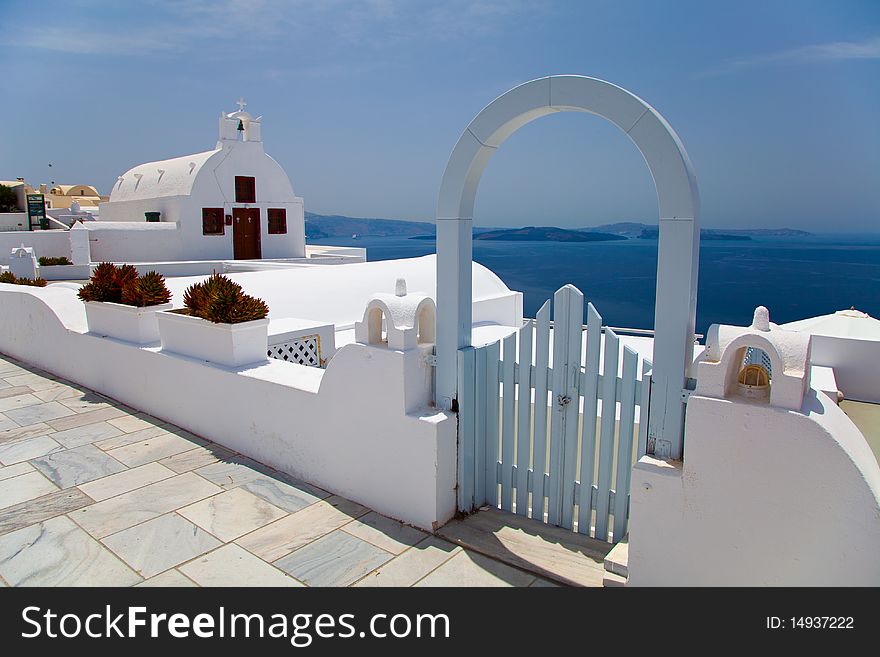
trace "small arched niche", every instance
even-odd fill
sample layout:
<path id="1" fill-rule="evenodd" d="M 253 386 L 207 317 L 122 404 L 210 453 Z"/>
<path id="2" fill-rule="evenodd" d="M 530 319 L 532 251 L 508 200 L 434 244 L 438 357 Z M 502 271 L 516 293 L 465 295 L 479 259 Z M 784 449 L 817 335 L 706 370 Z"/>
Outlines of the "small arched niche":
<path id="1" fill-rule="evenodd" d="M 772 361 L 766 351 L 757 347 L 742 347 L 739 351 L 742 355 L 733 392 L 738 395 L 747 399 L 760 400 L 769 403 L 772 381 Z"/>
<path id="2" fill-rule="evenodd" d="M 425 303 L 421 303 L 417 312 L 416 326 L 417 330 L 417 344 L 422 345 L 435 343 L 436 339 L 436 311 L 434 303 Z"/>
<path id="3" fill-rule="evenodd" d="M 386 317 L 381 307 L 373 306 L 368 310 L 367 317 L 368 339 L 368 344 L 375 345 L 379 345 L 387 343 Z"/>

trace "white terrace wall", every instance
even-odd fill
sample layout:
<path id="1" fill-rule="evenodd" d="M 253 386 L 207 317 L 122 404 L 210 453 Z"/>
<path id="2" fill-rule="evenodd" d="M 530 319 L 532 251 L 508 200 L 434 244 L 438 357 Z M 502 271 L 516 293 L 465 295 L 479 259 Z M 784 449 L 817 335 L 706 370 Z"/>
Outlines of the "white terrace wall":
<path id="1" fill-rule="evenodd" d="M 0 232 L 0 264 L 8 266 L 11 250 L 22 245 L 33 247 L 37 256 L 60 257 L 71 258 L 69 235 L 67 230 L 37 230 L 35 231 L 22 231 Z"/>
<path id="2" fill-rule="evenodd" d="M 772 391 L 782 373 L 792 381 L 804 379 L 809 371 L 809 338 L 779 329 L 757 329 L 753 327 L 710 327 L 706 349 L 699 363 L 696 393 L 689 398 L 686 412 L 684 461 L 665 461 L 643 456 L 632 473 L 628 571 L 628 585 L 686 585 L 715 586 L 797 585 L 880 586 L 880 468 L 864 437 L 834 401 L 812 389 L 787 385 L 781 398 Z M 739 365 L 744 344 L 766 349 L 774 364 L 769 401 L 739 397 L 738 388 L 725 384 L 736 372 L 725 367 Z M 711 343 L 719 334 L 729 349 Z"/>
<path id="3" fill-rule="evenodd" d="M 880 375 L 877 368 L 880 364 L 880 341 L 840 338 L 815 334 L 812 338 L 812 361 L 814 365 L 833 367 L 835 379 L 839 389 L 846 399 L 875 403 L 880 403 Z"/>
<path id="4" fill-rule="evenodd" d="M 404 352 L 357 344 L 341 348 L 325 371 L 275 360 L 234 371 L 192 359 L 85 333 L 85 313 L 73 290 L 56 286 L 34 290 L 0 283 L 0 352 L 33 364 L 189 430 L 289 474 L 408 523 L 430 530 L 448 520 L 455 510 L 455 417 L 428 407 L 431 375 L 422 348 Z"/>

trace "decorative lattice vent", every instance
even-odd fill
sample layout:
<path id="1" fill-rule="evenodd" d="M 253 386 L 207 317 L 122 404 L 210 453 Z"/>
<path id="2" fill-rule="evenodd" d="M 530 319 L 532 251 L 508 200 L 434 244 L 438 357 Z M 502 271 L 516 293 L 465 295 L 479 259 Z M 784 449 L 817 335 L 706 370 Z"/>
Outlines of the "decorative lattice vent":
<path id="1" fill-rule="evenodd" d="M 269 345 L 268 350 L 268 357 L 313 367 L 322 367 L 320 343 L 320 336 L 316 334 L 301 337 L 285 342 Z"/>

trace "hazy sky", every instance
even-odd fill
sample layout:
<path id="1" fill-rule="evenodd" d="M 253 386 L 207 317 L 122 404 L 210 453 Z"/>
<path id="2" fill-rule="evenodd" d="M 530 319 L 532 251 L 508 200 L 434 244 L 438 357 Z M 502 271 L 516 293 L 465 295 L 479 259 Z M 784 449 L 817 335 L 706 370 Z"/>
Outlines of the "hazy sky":
<path id="1" fill-rule="evenodd" d="M 0 58 L 3 62 L 3 138 L 0 147 L 0 180 L 25 176 L 31 182 L 94 183 L 106 194 L 118 175 L 136 164 L 214 148 L 218 115 L 243 94 L 252 113 L 263 116 L 265 149 L 285 167 L 308 211 L 421 220 L 433 219 L 439 182 L 450 151 L 470 119 L 493 98 L 518 83 L 550 74 L 575 73 L 601 77 L 635 92 L 662 113 L 681 136 L 697 171 L 705 226 L 780 227 L 865 231 L 880 231 L 880 4 L 877 0 L 681 2 L 458 0 L 424 1 L 260 0 L 196 1 L 0 0 Z M 588 114 L 558 114 L 533 122 L 511 137 L 495 155 L 484 176 L 477 199 L 476 222 L 483 225 L 545 224 L 579 226 L 625 220 L 657 221 L 656 197 L 648 170 L 634 146 L 612 125 Z"/>

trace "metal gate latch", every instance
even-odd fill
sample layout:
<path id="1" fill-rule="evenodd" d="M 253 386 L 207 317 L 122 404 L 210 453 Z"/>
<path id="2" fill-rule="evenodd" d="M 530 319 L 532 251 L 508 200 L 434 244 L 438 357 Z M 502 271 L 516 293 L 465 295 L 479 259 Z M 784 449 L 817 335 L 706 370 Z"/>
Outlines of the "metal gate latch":
<path id="1" fill-rule="evenodd" d="M 568 405 L 571 401 L 571 397 L 569 396 L 558 395 L 557 398 L 557 402 L 560 406 L 564 406 Z"/>

